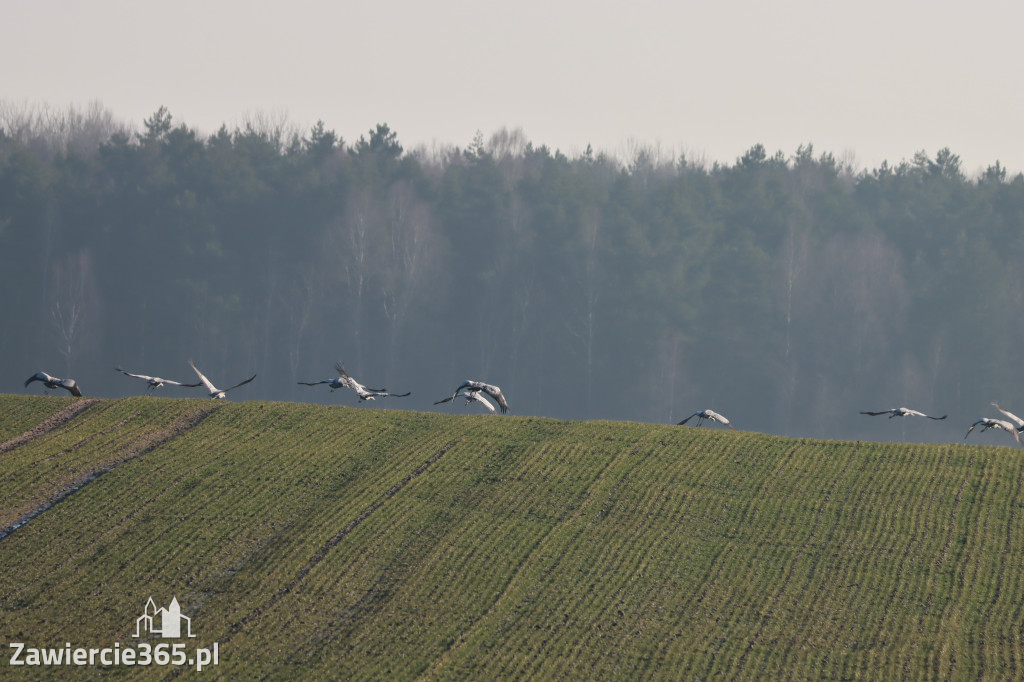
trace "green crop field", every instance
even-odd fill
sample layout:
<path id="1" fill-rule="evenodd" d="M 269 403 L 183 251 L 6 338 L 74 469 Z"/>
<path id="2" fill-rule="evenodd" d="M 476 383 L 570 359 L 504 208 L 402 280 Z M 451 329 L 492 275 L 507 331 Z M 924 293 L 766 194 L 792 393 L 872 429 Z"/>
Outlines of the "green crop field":
<path id="1" fill-rule="evenodd" d="M 192 665 L 11 666 L 12 642 L 31 649 L 159 646 L 159 634 L 132 635 L 149 597 L 161 608 L 176 598 L 196 637 L 172 640 L 189 650 L 217 646 L 218 661 L 200 674 L 231 679 L 569 679 L 1024 678 L 1024 454 L 1018 449 L 991 446 L 882 444 L 788 439 L 747 432 L 620 422 L 569 422 L 525 417 L 465 416 L 295 404 L 142 398 L 110 400 L 0 396 L 0 631 L 4 677 L 19 679 L 192 676 Z"/>

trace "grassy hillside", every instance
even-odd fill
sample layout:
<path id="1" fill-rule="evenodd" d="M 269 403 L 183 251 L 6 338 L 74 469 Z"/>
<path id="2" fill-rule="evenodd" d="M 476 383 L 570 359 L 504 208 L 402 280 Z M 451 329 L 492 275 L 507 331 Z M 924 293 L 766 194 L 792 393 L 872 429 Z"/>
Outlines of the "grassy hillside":
<path id="1" fill-rule="evenodd" d="M 207 677 L 460 679 L 541 678 L 989 677 L 1024 676 L 1024 518 L 1020 493 L 1024 464 L 1020 450 L 1001 447 L 804 441 L 707 428 L 416 413 L 294 404 L 139 398 L 94 402 L 70 416 L 71 399 L 0 396 L 0 535 L 0 638 L 34 647 L 139 646 L 133 629 L 150 595 L 160 607 L 176 596 L 196 635 L 188 647 L 218 644 L 219 664 L 203 672 Z M 190 671 L 168 666 L 74 668 L 75 675 L 164 677 Z M 24 678 L 68 676 L 69 668 L 8 668 L 9 650 L 0 665 Z M 47 426 L 12 444 L 12 439 L 50 418 Z"/>

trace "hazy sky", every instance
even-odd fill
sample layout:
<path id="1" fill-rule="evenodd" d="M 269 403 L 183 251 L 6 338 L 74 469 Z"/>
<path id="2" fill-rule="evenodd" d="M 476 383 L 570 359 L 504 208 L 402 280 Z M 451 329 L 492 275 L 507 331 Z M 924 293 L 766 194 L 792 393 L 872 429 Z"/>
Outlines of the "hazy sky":
<path id="1" fill-rule="evenodd" d="M 0 98 L 19 104 L 82 105 L 98 100 L 119 118 L 137 125 L 164 104 L 178 122 L 211 134 L 225 122 L 231 129 L 255 113 L 283 117 L 304 130 L 320 119 L 351 143 L 379 122 L 389 123 L 407 149 L 424 143 L 467 145 L 479 129 L 486 137 L 502 127 L 522 128 L 530 141 L 573 154 L 587 147 L 624 155 L 633 144 L 658 145 L 667 153 L 731 163 L 756 142 L 791 155 L 804 142 L 866 168 L 950 146 L 971 175 L 998 160 L 1012 171 L 1024 170 L 1024 4 L 1021 0 L 925 1 L 720 0 L 682 1 L 519 0 L 504 3 L 449 0 L 328 1 L 184 0 L 157 3 L 122 0 L 0 0 Z"/>

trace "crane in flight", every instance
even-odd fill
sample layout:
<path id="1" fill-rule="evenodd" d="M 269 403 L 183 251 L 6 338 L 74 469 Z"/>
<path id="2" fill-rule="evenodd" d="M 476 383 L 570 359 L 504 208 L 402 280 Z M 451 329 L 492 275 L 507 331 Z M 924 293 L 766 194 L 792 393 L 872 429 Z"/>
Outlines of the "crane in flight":
<path id="1" fill-rule="evenodd" d="M 479 402 L 491 413 L 495 413 L 495 407 L 485 398 L 481 395 L 482 391 L 472 391 L 460 390 L 453 396 L 447 397 L 434 403 L 436 405 L 452 401 L 457 398 L 465 398 L 465 405 L 467 406 L 472 402 Z"/>
<path id="2" fill-rule="evenodd" d="M 30 383 L 37 381 L 42 382 L 46 389 L 62 388 L 66 390 L 74 397 L 82 397 L 83 395 L 77 383 L 74 379 L 62 379 L 41 371 L 35 374 L 24 382 L 24 386 L 28 387 Z"/>
<path id="3" fill-rule="evenodd" d="M 408 397 L 412 392 L 398 394 L 389 392 L 386 388 L 378 389 L 367 388 L 350 376 L 345 369 L 343 363 L 339 362 L 334 366 L 339 375 L 330 379 L 314 382 L 296 382 L 302 385 L 312 386 L 327 384 L 332 391 L 341 388 L 348 388 L 354 390 L 358 396 L 360 401 L 374 400 L 378 398 L 391 397 Z"/>
<path id="4" fill-rule="evenodd" d="M 481 392 L 485 393 L 497 402 L 502 413 L 507 413 L 509 409 L 507 401 L 501 390 L 498 386 L 474 380 L 465 380 L 457 388 L 449 399 L 440 402 L 446 402 L 450 400 L 454 400 L 460 393 L 477 393 Z"/>
<path id="5" fill-rule="evenodd" d="M 210 380 L 204 375 L 200 371 L 195 365 L 191 358 L 188 363 L 196 373 L 201 381 L 208 391 L 210 399 L 226 399 L 226 393 L 239 387 L 249 383 L 256 377 L 256 374 L 249 378 L 229 388 L 221 390 L 214 386 Z"/>
<path id="6" fill-rule="evenodd" d="M 990 429 L 1004 430 L 1012 434 L 1019 446 L 1021 443 L 1018 431 L 1014 424 L 1008 421 L 999 419 L 987 418 L 983 417 L 974 422 L 968 430 L 964 437 L 965 440 L 972 430 L 977 426 L 982 425 L 981 432 Z"/>
<path id="7" fill-rule="evenodd" d="M 930 416 L 922 412 L 904 407 L 899 407 L 876 412 L 868 411 L 862 411 L 861 414 L 872 416 L 889 415 L 889 418 L 900 417 L 915 416 L 924 417 L 931 420 L 942 420 L 946 419 L 948 415 L 944 415 L 941 417 Z"/>
<path id="8" fill-rule="evenodd" d="M 710 409 L 706 409 L 694 413 L 676 424 L 679 425 L 684 425 L 696 416 L 698 428 L 706 420 L 713 422 L 717 422 L 729 427 L 730 429 L 734 429 L 729 419 L 718 413 Z"/>
<path id="9" fill-rule="evenodd" d="M 348 385 L 341 374 L 339 376 L 319 381 L 311 382 L 305 382 L 299 381 L 297 384 L 309 386 L 315 386 L 323 384 L 328 384 L 331 393 L 340 388 L 347 388 Z"/>
<path id="10" fill-rule="evenodd" d="M 182 387 L 197 387 L 202 385 L 202 382 L 192 383 L 190 384 L 163 378 L 127 372 L 120 366 L 116 366 L 115 370 L 127 376 L 135 378 L 141 379 L 147 382 L 147 391 L 151 392 L 158 388 L 163 387 L 165 384 Z"/>

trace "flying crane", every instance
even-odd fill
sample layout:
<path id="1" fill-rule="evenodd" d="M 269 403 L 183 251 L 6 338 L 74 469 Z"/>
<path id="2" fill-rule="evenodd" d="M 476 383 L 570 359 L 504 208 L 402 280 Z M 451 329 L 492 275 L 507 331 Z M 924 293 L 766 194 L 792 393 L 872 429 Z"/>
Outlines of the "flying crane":
<path id="1" fill-rule="evenodd" d="M 972 430 L 977 426 L 982 425 L 981 431 L 985 431 L 991 429 L 1003 430 L 1012 434 L 1018 445 L 1021 443 L 1018 431 L 1014 424 L 1008 421 L 999 419 L 987 418 L 983 417 L 974 422 L 968 430 L 964 437 L 965 440 Z"/>
<path id="2" fill-rule="evenodd" d="M 24 382 L 24 386 L 28 387 L 30 383 L 37 381 L 42 382 L 46 389 L 50 389 L 61 388 L 67 390 L 73 397 L 82 397 L 83 395 L 77 383 L 74 379 L 62 379 L 41 371 L 35 374 Z"/>
<path id="3" fill-rule="evenodd" d="M 121 366 L 116 366 L 115 370 L 127 376 L 135 378 L 141 379 L 147 382 L 147 390 L 151 392 L 158 388 L 163 387 L 165 384 L 182 387 L 197 387 L 203 384 L 201 382 L 188 384 L 164 378 L 126 372 Z"/>
<path id="4" fill-rule="evenodd" d="M 447 402 L 454 399 L 461 393 L 478 393 L 482 391 L 495 400 L 498 404 L 502 413 L 508 412 L 509 408 L 507 401 L 501 390 L 498 386 L 474 380 L 465 380 L 453 393 L 450 398 L 439 402 Z"/>
<path id="5" fill-rule="evenodd" d="M 338 362 L 335 366 L 338 376 L 333 378 L 315 382 L 296 382 L 301 385 L 314 386 L 326 383 L 332 391 L 341 388 L 348 388 L 354 390 L 358 396 L 360 401 L 374 400 L 378 398 L 391 397 L 408 397 L 412 392 L 398 394 L 389 392 L 386 388 L 378 389 L 373 389 L 365 387 L 349 375 L 345 369 L 343 363 Z"/>
<path id="6" fill-rule="evenodd" d="M 706 420 L 713 422 L 717 422 L 729 427 L 730 429 L 734 429 L 729 419 L 718 413 L 710 409 L 706 409 L 694 413 L 676 424 L 679 425 L 684 425 L 696 416 L 698 428 Z"/>
<path id="7" fill-rule="evenodd" d="M 460 397 L 465 399 L 465 405 L 467 406 L 472 402 L 479 402 L 488 410 L 493 414 L 496 408 L 485 398 L 481 395 L 482 391 L 474 391 L 460 390 L 453 396 L 447 397 L 434 403 L 436 405 L 448 402 Z"/>
<path id="8" fill-rule="evenodd" d="M 249 383 L 256 377 L 256 374 L 249 378 L 229 388 L 221 390 L 214 386 L 210 380 L 204 375 L 200 371 L 195 365 L 192 360 L 188 360 L 190 365 L 196 373 L 207 390 L 211 399 L 226 399 L 226 393 L 239 387 Z"/>
<path id="9" fill-rule="evenodd" d="M 924 417 L 931 420 L 944 420 L 949 415 L 944 415 L 941 417 L 930 416 L 922 412 L 904 407 L 900 407 L 876 412 L 868 411 L 862 411 L 861 414 L 872 416 L 889 415 L 889 418 L 900 417 L 915 416 Z"/>

